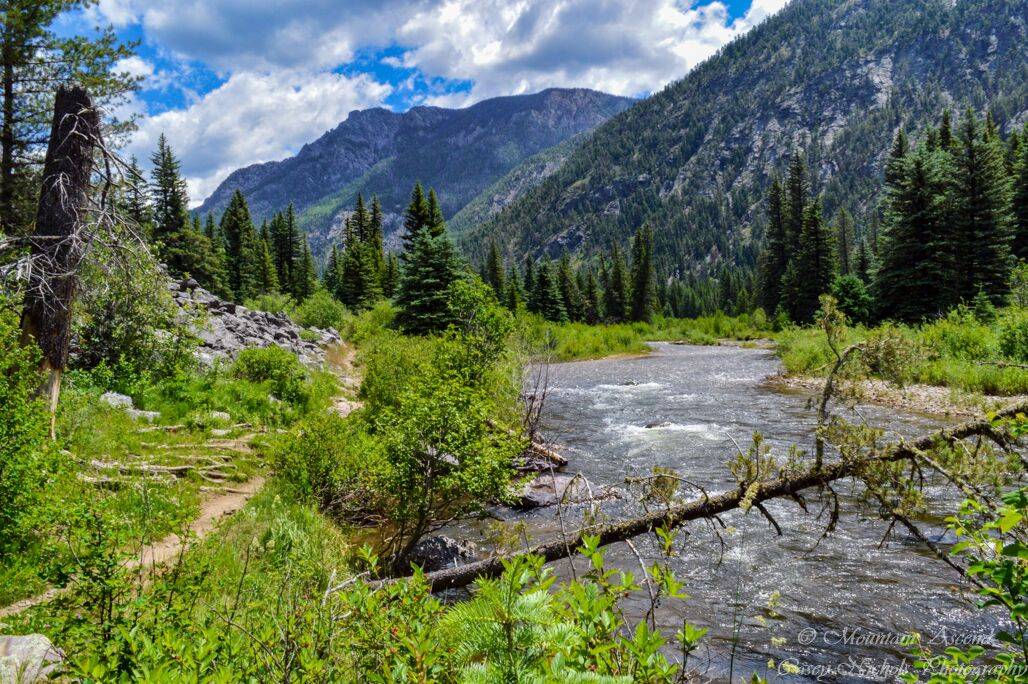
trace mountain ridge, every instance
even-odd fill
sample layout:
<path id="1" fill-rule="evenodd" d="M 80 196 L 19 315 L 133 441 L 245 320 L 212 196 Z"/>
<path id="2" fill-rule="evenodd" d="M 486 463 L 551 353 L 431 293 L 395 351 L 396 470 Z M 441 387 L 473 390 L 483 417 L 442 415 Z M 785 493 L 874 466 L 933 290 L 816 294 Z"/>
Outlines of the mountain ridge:
<path id="1" fill-rule="evenodd" d="M 527 158 L 590 129 L 632 104 L 634 100 L 581 88 L 552 88 L 531 94 L 491 98 L 458 110 L 422 105 L 400 113 L 379 107 L 352 111 L 347 118 L 287 159 L 248 166 L 231 173 L 196 211 L 202 214 L 222 211 L 237 188 L 245 194 L 255 219 L 261 220 L 293 203 L 315 246 L 324 246 L 338 229 L 357 192 L 381 197 L 388 224 L 395 226 L 414 182 L 421 181 L 437 190 L 446 217 L 454 215 L 482 191 Z"/>

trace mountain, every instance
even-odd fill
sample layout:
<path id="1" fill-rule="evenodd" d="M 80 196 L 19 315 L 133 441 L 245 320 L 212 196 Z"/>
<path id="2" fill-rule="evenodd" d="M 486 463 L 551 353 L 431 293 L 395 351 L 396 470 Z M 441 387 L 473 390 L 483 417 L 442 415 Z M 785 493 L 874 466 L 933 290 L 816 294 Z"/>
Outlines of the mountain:
<path id="1" fill-rule="evenodd" d="M 303 148 L 293 158 L 255 165 L 233 172 L 198 209 L 199 213 L 222 212 L 236 188 L 243 192 L 256 219 L 263 219 L 293 203 L 315 247 L 323 246 L 351 208 L 357 193 L 381 198 L 388 226 L 397 227 L 415 181 L 436 189 L 445 217 L 452 217 L 484 190 L 526 159 L 594 127 L 631 105 L 633 100 L 584 89 L 550 89 L 534 94 L 489 99 L 463 109 L 417 106 L 402 114 L 379 108 L 352 112 L 344 122 Z"/>
<path id="2" fill-rule="evenodd" d="M 676 83 L 605 122 L 574 149 L 560 168 L 480 227 L 469 231 L 460 241 L 469 254 L 480 258 L 493 238 L 514 258 L 527 254 L 558 256 L 564 250 L 585 255 L 608 249 L 612 240 L 624 243 L 641 224 L 654 229 L 654 256 L 661 273 L 707 275 L 726 262 L 752 267 L 764 191 L 773 172 L 782 171 L 793 148 L 805 152 L 813 170 L 813 190 L 823 193 L 826 217 L 845 206 L 866 224 L 873 223 L 883 161 L 899 126 L 912 133 L 937 120 L 943 108 L 988 110 L 1006 133 L 1028 121 L 1028 0 L 794 0 L 781 11 L 728 45 Z"/>

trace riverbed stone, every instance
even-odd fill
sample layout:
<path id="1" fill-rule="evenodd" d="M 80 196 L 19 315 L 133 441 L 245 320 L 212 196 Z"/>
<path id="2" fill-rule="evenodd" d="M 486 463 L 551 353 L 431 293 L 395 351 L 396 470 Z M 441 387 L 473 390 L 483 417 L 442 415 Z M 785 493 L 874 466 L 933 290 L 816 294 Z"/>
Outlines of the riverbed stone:
<path id="1" fill-rule="evenodd" d="M 130 408 L 126 410 L 129 416 L 136 420 L 149 423 L 153 423 L 160 418 L 160 413 L 156 411 L 148 411 Z"/>
<path id="2" fill-rule="evenodd" d="M 0 684 L 26 684 L 47 679 L 63 661 L 63 655 L 50 641 L 46 636 L 38 634 L 15 636 L 0 636 Z"/>
<path id="3" fill-rule="evenodd" d="M 473 542 L 465 540 L 457 540 L 447 536 L 440 535 L 423 539 L 414 547 L 410 559 L 411 565 L 417 565 L 427 572 L 431 572 L 464 564 L 472 560 L 477 556 L 478 548 Z"/>
<path id="4" fill-rule="evenodd" d="M 514 507 L 520 510 L 528 510 L 556 505 L 562 502 L 566 504 L 575 504 L 593 500 L 603 500 L 617 496 L 613 489 L 594 485 L 584 478 L 569 475 L 544 473 L 525 483 L 517 493 Z"/>

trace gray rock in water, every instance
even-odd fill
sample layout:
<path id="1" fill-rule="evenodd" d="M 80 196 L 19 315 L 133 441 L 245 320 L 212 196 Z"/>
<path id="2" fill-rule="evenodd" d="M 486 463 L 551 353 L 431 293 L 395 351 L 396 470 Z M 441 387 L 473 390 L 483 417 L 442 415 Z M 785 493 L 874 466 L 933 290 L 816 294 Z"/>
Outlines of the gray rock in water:
<path id="1" fill-rule="evenodd" d="M 544 473 L 527 482 L 518 493 L 514 507 L 520 510 L 528 510 L 555 505 L 559 503 L 574 504 L 595 500 L 602 500 L 618 496 L 610 487 L 596 487 L 583 478 L 568 475 Z"/>
<path id="2" fill-rule="evenodd" d="M 646 424 L 644 428 L 649 429 L 665 428 L 669 427 L 673 424 L 668 421 L 654 421 Z"/>
<path id="3" fill-rule="evenodd" d="M 25 684 L 47 679 L 63 661 L 63 655 L 50 641 L 46 636 L 38 634 L 19 636 L 0 636 L 0 684 Z"/>
<path id="4" fill-rule="evenodd" d="M 476 545 L 472 542 L 464 540 L 458 540 L 445 536 L 435 536 L 421 540 L 415 547 L 410 558 L 411 564 L 419 566 L 427 572 L 458 566 L 474 559 L 478 550 Z"/>
<path id="5" fill-rule="evenodd" d="M 131 409 L 133 406 L 133 401 L 129 396 L 113 392 L 107 392 L 100 396 L 101 401 L 115 408 L 122 408 Z"/>

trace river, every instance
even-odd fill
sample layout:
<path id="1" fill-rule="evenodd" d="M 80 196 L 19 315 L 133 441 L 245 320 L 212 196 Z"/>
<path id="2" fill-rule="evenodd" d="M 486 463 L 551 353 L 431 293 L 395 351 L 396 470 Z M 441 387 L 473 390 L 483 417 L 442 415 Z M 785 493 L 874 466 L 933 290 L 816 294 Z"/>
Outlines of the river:
<path id="1" fill-rule="evenodd" d="M 733 662 L 736 675 L 758 671 L 776 680 L 775 671 L 765 672 L 769 658 L 796 664 L 804 674 L 786 678 L 791 681 L 826 681 L 895 680 L 894 668 L 903 666 L 905 648 L 887 643 L 912 630 L 940 641 L 988 639 L 995 624 L 957 590 L 954 573 L 903 531 L 897 531 L 880 547 L 887 525 L 858 505 L 850 482 L 837 487 L 842 499 L 842 517 L 835 532 L 821 540 L 826 520 L 804 513 L 794 502 L 772 502 L 767 506 L 784 530 L 779 538 L 757 511 L 724 515 L 724 522 L 735 531 L 724 535 L 724 551 L 705 523 L 693 522 L 686 529 L 684 549 L 674 563 L 690 597 L 685 603 L 665 604 L 658 617 L 666 635 L 673 635 L 683 620 L 711 628 L 697 662 L 711 679 L 724 679 Z M 767 350 L 658 344 L 646 357 L 554 364 L 548 368 L 548 393 L 540 431 L 570 459 L 569 472 L 580 472 L 596 485 L 624 483 L 626 476 L 649 474 L 654 466 L 666 466 L 715 493 L 735 486 L 727 465 L 735 453 L 734 439 L 745 450 L 754 432 L 761 432 L 781 456 L 791 443 L 812 449 L 814 414 L 804 394 L 775 391 L 762 381 L 780 370 L 779 361 Z M 858 407 L 861 416 L 897 435 L 923 432 L 939 425 L 929 418 L 876 407 Z M 512 516 L 525 523 L 535 540 L 559 534 L 559 521 L 553 508 Z M 607 549 L 611 564 L 640 573 L 638 561 L 623 543 Z M 939 536 L 945 531 L 940 517 L 952 511 L 952 498 L 926 526 Z M 648 561 L 656 557 L 653 540 L 640 540 L 636 547 Z M 775 618 L 764 609 L 774 591 L 781 595 Z M 611 516 L 626 512 L 622 503 L 605 507 Z M 559 575 L 568 575 L 567 562 L 556 564 Z"/>

